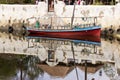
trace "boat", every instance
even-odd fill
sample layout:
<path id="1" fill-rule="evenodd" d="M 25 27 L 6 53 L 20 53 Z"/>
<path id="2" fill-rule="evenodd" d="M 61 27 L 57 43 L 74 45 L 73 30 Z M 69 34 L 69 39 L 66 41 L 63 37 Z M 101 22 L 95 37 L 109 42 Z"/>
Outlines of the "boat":
<path id="1" fill-rule="evenodd" d="M 100 37 L 101 27 L 99 26 L 90 26 L 92 27 L 78 28 L 76 30 L 76 28 L 69 30 L 71 29 L 67 30 L 62 29 L 64 30 L 54 30 L 50 29 L 42 30 L 32 29 L 28 28 L 27 31 L 29 32 L 28 36 L 35 37 L 46 37 L 61 38 L 74 39 L 74 38 L 79 37 L 79 38 L 82 37 L 80 38 L 85 37 L 90 37 L 95 36 L 96 37 Z"/>
<path id="2" fill-rule="evenodd" d="M 94 36 L 89 36 L 85 37 L 87 36 L 79 37 L 75 36 L 67 38 L 63 38 L 62 36 L 62 38 L 48 37 L 38 37 L 32 36 L 34 37 L 30 36 L 25 37 L 28 39 L 47 39 L 45 38 L 49 39 L 60 40 L 65 40 L 74 41 L 72 42 L 77 41 L 77 42 L 80 41 L 86 41 L 97 42 L 101 42 L 101 41 L 100 37 L 96 36 L 98 37 Z"/>

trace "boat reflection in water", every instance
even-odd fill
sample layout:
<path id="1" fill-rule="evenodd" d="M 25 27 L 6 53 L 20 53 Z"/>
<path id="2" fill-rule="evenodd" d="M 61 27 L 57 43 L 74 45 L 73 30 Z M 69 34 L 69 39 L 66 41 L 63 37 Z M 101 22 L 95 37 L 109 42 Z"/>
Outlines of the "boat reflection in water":
<path id="1" fill-rule="evenodd" d="M 86 38 L 86 40 L 73 40 L 67 39 L 47 38 L 42 38 L 32 37 L 28 37 L 29 40 L 32 40 L 33 44 L 29 44 L 28 42 L 28 47 L 31 48 L 35 46 L 38 46 L 39 48 L 39 44 L 43 44 L 42 45 L 46 51 L 47 53 L 44 54 L 48 55 L 47 62 L 50 66 L 54 66 L 58 64 L 58 63 L 62 61 L 62 62 L 67 64 L 69 60 L 71 61 L 73 57 L 72 54 L 73 56 L 73 50 L 72 52 L 71 46 L 75 47 L 74 48 L 74 51 L 77 56 L 74 57 L 76 57 L 76 61 L 79 63 L 81 63 L 83 57 L 81 56 L 89 55 L 93 55 L 97 54 L 97 55 L 101 54 L 102 56 L 101 49 L 100 44 L 101 46 L 100 38 L 93 38 L 92 36 L 92 41 L 90 38 L 90 40 Z M 94 63 L 95 63 L 94 59 L 90 61 L 92 61 Z M 85 59 L 89 60 L 87 57 Z"/>
<path id="2" fill-rule="evenodd" d="M 104 55 L 103 54 L 101 48 L 101 44 L 100 37 L 96 38 L 92 37 L 91 39 L 84 38 L 84 40 L 73 40 L 67 39 L 47 38 L 29 37 L 28 38 L 28 42 L 31 42 L 32 40 L 33 44 L 29 43 L 28 43 L 28 47 L 30 48 L 34 47 L 39 48 L 44 48 L 46 51 L 46 53 L 42 54 L 39 53 L 38 56 L 41 61 L 38 65 L 39 67 L 50 75 L 56 77 L 60 77 L 65 78 L 65 76 L 69 74 L 69 73 L 74 70 L 77 72 L 73 75 L 77 75 L 75 80 L 79 80 L 79 79 L 83 80 L 87 80 L 87 74 L 88 73 L 94 73 L 103 66 L 103 64 L 100 58 Z M 83 71 L 79 72 L 80 70 L 84 70 L 86 72 L 84 73 Z M 90 79 L 92 79 L 92 75 L 91 77 L 88 77 Z M 82 76 L 81 78 L 79 74 L 83 75 Z M 38 46 L 41 44 L 43 46 Z"/>

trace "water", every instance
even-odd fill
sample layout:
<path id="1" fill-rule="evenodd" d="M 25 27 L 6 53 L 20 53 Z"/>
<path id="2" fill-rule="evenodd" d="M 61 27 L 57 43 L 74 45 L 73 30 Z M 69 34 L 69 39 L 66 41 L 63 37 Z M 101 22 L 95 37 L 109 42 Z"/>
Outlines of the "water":
<path id="1" fill-rule="evenodd" d="M 0 50 L 0 80 L 85 80 L 85 74 L 86 76 L 85 67 L 87 61 L 87 80 L 92 80 L 93 78 L 96 80 L 120 80 L 120 53 L 120 42 L 118 39 L 111 37 L 100 38 L 100 41 L 95 39 L 92 39 L 95 41 L 92 41 L 88 39 L 85 39 L 88 41 L 78 40 L 55 39 L 47 38 L 39 38 L 26 40 L 21 37 L 12 36 L 5 33 L 1 33 L 0 42 L 1 43 Z"/>

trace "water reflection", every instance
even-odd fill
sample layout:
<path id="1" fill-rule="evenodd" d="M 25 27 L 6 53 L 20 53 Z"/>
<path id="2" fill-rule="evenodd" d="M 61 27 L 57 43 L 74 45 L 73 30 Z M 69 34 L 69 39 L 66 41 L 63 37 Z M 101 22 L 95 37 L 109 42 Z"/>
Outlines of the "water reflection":
<path id="1" fill-rule="evenodd" d="M 43 72 L 40 68 L 39 69 L 36 65 L 37 62 L 38 64 L 39 60 L 37 57 L 31 56 L 20 55 L 6 54 L 1 54 L 0 61 L 0 67 L 1 65 L 0 71 L 1 75 L 0 73 L 0 79 L 3 80 L 34 80 L 40 76 L 38 75 L 42 75 L 43 73 Z"/>
<path id="2" fill-rule="evenodd" d="M 25 48 L 31 50 L 34 48 L 35 48 L 36 52 L 35 51 L 36 55 L 32 56 L 24 54 L 25 55 L 10 54 L 8 53 L 0 54 L 0 67 L 1 65 L 0 74 L 0 79 L 3 80 L 74 80 L 84 80 L 87 78 L 87 80 L 118 80 L 120 79 L 119 74 L 119 65 L 120 61 L 119 51 L 120 51 L 119 44 L 120 41 L 118 39 L 110 38 L 102 39 L 98 38 L 101 40 L 94 40 L 97 38 L 90 40 L 89 39 L 83 40 L 72 40 L 60 39 L 42 38 L 30 38 L 27 40 L 28 44 L 23 44 L 28 46 Z M 87 71 L 86 70 L 86 60 L 87 62 Z M 85 73 L 87 72 L 87 76 Z"/>

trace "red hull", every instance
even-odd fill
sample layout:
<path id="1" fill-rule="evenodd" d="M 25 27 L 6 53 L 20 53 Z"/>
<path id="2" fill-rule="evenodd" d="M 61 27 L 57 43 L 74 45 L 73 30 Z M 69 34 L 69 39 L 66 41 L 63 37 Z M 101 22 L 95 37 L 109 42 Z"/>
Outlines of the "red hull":
<path id="1" fill-rule="evenodd" d="M 27 36 L 38 37 L 44 37 L 59 38 L 70 39 L 85 40 L 87 39 L 88 41 L 88 39 L 92 41 L 96 41 L 99 42 L 100 40 L 100 31 L 101 33 L 100 28 L 97 29 L 90 30 L 78 31 L 66 31 L 68 30 L 64 31 L 51 31 L 47 30 L 49 31 L 45 30 L 44 31 L 42 30 L 29 30 L 27 31 L 31 33 Z M 97 40 L 94 39 L 95 37 L 96 39 Z"/>
<path id="2" fill-rule="evenodd" d="M 54 32 L 56 31 L 51 32 L 47 31 L 39 31 L 31 30 L 27 30 L 31 33 L 27 36 L 43 37 L 50 37 L 63 38 L 75 37 L 88 36 L 96 36 L 100 37 L 100 29 L 96 29 L 94 30 L 80 31 L 64 31 L 56 32 L 58 31 Z"/>

